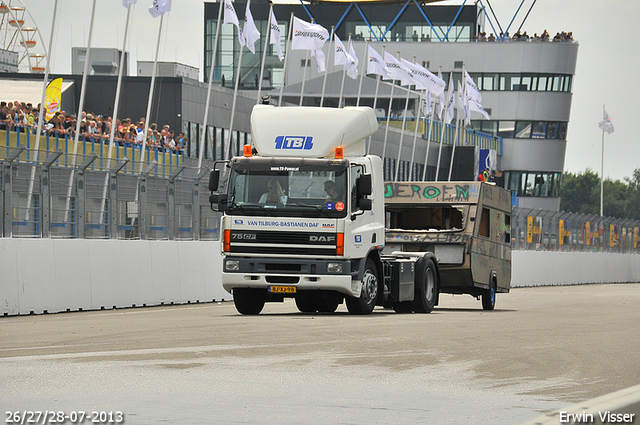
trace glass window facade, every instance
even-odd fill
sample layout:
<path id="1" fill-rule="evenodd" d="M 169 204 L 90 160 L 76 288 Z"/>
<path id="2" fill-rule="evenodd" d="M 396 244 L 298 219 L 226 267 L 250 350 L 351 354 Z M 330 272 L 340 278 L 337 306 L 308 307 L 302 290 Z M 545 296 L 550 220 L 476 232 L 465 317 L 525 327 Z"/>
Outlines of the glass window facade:
<path id="1" fill-rule="evenodd" d="M 559 197 L 559 193 L 562 173 L 554 172 L 542 172 L 520 171 L 509 171 L 504 174 L 505 188 L 515 192 L 518 197 Z"/>
<path id="2" fill-rule="evenodd" d="M 471 127 L 476 130 L 490 135 L 503 138 L 534 139 L 553 139 L 566 140 L 567 122 L 531 121 L 515 121 L 505 120 L 501 121 L 491 120 L 471 120 Z"/>
<path id="3" fill-rule="evenodd" d="M 547 91 L 560 92 L 571 92 L 572 82 L 572 75 L 554 74 L 511 73 L 469 73 L 472 78 L 480 90 L 487 91 L 532 91 L 543 92 Z M 454 73 L 454 78 L 461 79 L 459 74 Z"/>

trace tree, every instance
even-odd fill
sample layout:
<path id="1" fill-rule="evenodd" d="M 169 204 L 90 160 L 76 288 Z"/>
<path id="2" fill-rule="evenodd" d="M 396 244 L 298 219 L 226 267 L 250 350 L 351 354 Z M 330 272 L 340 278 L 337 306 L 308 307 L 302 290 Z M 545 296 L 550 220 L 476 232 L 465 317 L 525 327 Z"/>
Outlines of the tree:
<path id="1" fill-rule="evenodd" d="M 625 212 L 625 218 L 636 220 L 640 220 L 640 168 L 634 169 L 633 178 L 625 177 L 625 181 L 626 181 L 628 185 L 626 205 Z"/>
<path id="2" fill-rule="evenodd" d="M 566 172 L 563 175 L 561 190 L 560 210 L 574 213 L 593 214 L 599 215 L 600 195 L 600 179 L 597 173 L 587 167 L 584 173 L 579 173 L 575 174 Z"/>
<path id="3" fill-rule="evenodd" d="M 584 173 L 563 173 L 560 206 L 559 210 L 576 213 L 600 215 L 600 176 L 588 167 Z M 605 179 L 603 187 L 603 215 L 611 217 L 636 220 L 640 220 L 640 167 L 634 171 L 632 178 L 625 177 L 624 181 Z"/>

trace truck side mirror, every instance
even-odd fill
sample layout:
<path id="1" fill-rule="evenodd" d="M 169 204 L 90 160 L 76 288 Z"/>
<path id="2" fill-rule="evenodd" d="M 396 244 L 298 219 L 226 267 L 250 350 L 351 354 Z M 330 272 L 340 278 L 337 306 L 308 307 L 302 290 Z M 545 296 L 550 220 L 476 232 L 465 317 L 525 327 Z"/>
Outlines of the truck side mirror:
<path id="1" fill-rule="evenodd" d="M 227 194 L 221 194 L 213 193 L 209 195 L 209 201 L 212 207 L 216 207 L 216 211 L 222 212 L 226 211 L 227 207 Z"/>
<path id="2" fill-rule="evenodd" d="M 372 181 L 371 174 L 362 174 L 357 181 L 358 188 L 358 192 L 360 196 L 367 196 L 372 194 Z"/>
<path id="3" fill-rule="evenodd" d="M 372 202 L 370 199 L 366 199 L 362 198 L 358 200 L 358 208 L 363 211 L 368 211 L 372 210 Z"/>
<path id="4" fill-rule="evenodd" d="M 210 172 L 209 181 L 209 192 L 213 192 L 217 191 L 219 183 L 220 175 L 220 170 L 216 169 L 215 169 Z"/>

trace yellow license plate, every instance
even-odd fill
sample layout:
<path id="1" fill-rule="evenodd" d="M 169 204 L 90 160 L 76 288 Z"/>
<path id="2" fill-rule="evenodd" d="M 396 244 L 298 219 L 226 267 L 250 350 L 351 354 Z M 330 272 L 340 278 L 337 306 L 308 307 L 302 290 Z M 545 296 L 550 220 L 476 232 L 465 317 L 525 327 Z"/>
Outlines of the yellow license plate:
<path id="1" fill-rule="evenodd" d="M 274 293 L 296 293 L 297 288 L 294 286 L 270 286 L 269 288 L 269 292 Z"/>

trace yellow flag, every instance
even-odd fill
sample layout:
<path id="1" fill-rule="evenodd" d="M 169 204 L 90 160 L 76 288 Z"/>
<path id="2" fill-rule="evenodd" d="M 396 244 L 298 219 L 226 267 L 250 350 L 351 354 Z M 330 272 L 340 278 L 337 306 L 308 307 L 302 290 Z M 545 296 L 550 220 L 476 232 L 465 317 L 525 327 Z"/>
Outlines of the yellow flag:
<path id="1" fill-rule="evenodd" d="M 47 86 L 45 97 L 45 105 L 44 105 L 46 113 L 45 118 L 46 121 L 50 120 L 54 115 L 56 111 L 57 113 L 61 108 L 60 106 L 61 98 L 62 78 L 58 78 L 51 81 Z"/>

